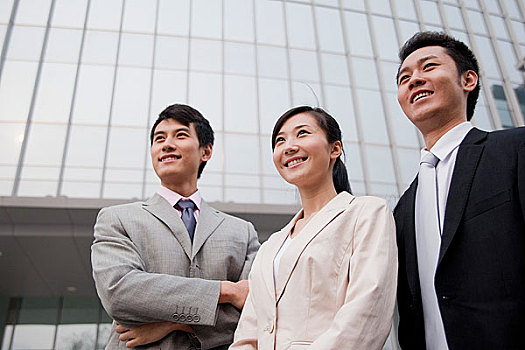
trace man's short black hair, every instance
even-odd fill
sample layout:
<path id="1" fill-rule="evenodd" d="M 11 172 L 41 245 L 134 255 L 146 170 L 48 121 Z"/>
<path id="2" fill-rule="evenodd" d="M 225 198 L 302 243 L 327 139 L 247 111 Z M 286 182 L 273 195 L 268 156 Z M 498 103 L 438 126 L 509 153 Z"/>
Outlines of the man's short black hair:
<path id="1" fill-rule="evenodd" d="M 181 104 L 173 104 L 164 109 L 159 115 L 159 116 L 151 128 L 150 137 L 150 144 L 153 144 L 153 141 L 155 130 L 159 123 L 168 119 L 173 119 L 188 127 L 193 124 L 196 131 L 199 142 L 199 146 L 202 147 L 209 144 L 213 145 L 214 141 L 214 133 L 207 119 L 197 110 L 187 105 Z M 200 165 L 198 171 L 198 178 L 199 178 L 207 162 L 203 161 Z"/>
<path id="2" fill-rule="evenodd" d="M 400 50 L 399 53 L 400 64 L 398 68 L 398 74 L 402 64 L 409 55 L 420 48 L 431 46 L 440 46 L 444 48 L 449 56 L 455 61 L 459 76 L 469 70 L 473 71 L 479 76 L 479 67 L 478 62 L 472 51 L 462 42 L 443 32 L 438 32 L 426 31 L 417 33 L 407 40 Z M 480 82 L 479 78 L 475 89 L 468 94 L 467 103 L 467 120 L 471 121 L 480 91 Z M 398 76 L 395 77 L 397 82 Z"/>

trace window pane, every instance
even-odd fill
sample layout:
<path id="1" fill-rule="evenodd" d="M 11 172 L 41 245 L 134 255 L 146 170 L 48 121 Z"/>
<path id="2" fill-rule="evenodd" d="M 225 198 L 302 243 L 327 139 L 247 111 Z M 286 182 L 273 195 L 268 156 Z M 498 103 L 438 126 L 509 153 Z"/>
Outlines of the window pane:
<path id="1" fill-rule="evenodd" d="M 190 73 L 189 96 L 189 104 L 200 111 L 209 121 L 212 127 L 215 131 L 219 130 L 223 130 L 222 113 L 222 80 L 220 75 L 204 73 Z"/>
<path id="2" fill-rule="evenodd" d="M 191 53 L 190 62 L 190 66 L 192 70 L 199 70 L 219 72 L 222 71 L 222 47 L 221 42 L 208 40 L 191 39 L 190 43 Z"/>
<path id="3" fill-rule="evenodd" d="M 488 33 L 486 28 L 484 19 L 481 13 L 476 11 L 471 10 L 467 10 L 472 30 L 477 33 L 483 34 L 487 34 Z"/>
<path id="4" fill-rule="evenodd" d="M 10 164 L 14 166 L 18 163 L 19 154 L 21 145 L 23 141 L 24 134 L 25 128 L 25 124 L 21 123 L 8 123 L 2 122 L 0 125 L 0 148 L 2 151 L 0 154 L 0 163 L 6 164 Z M 2 172 L 2 177 L 8 175 Z M 13 172 L 11 176 L 15 176 Z"/>
<path id="5" fill-rule="evenodd" d="M 118 33 L 107 32 L 87 30 L 86 33 L 82 57 L 82 61 L 85 63 L 104 64 L 115 65 L 116 57 L 118 42 Z"/>
<path id="6" fill-rule="evenodd" d="M 146 130 L 140 129 L 123 128 L 117 127 L 112 127 L 110 133 L 108 149 L 108 157 L 107 161 L 108 167 L 117 168 L 143 168 L 144 160 L 149 143 L 147 140 L 147 134 Z"/>
<path id="7" fill-rule="evenodd" d="M 224 83 L 225 123 L 225 130 L 229 131 L 250 132 L 258 132 L 257 118 L 255 86 L 255 79 L 250 77 L 243 77 L 226 75 Z"/>
<path id="8" fill-rule="evenodd" d="M 17 24 L 24 24 L 45 26 L 47 22 L 50 9 L 51 1 L 49 0 L 24 0 L 19 3 L 16 15 L 15 22 Z"/>
<path id="9" fill-rule="evenodd" d="M 121 37 L 121 44 L 119 56 L 119 64 L 124 65 L 130 65 L 142 67 L 150 67 L 152 63 L 153 41 L 153 36 L 149 35 L 123 33 Z"/>
<path id="10" fill-rule="evenodd" d="M 225 134 L 225 156 L 224 154 L 225 168 L 228 173 L 255 174 L 259 174 L 259 150 L 258 139 L 249 135 Z"/>
<path id="11" fill-rule="evenodd" d="M 402 177 L 402 182 L 404 186 L 408 186 L 415 178 L 419 170 L 420 151 L 416 149 L 409 149 L 399 148 L 397 149 L 401 175 Z"/>
<path id="12" fill-rule="evenodd" d="M 316 7 L 316 16 L 319 39 L 319 45 L 321 50 L 326 51 L 332 51 L 344 53 L 344 47 L 341 22 L 340 19 L 340 14 L 339 10 L 319 7 Z"/>
<path id="13" fill-rule="evenodd" d="M 254 40 L 253 11 L 252 2 L 243 0 L 225 0 L 224 3 L 225 12 L 224 35 L 226 40 L 236 40 L 253 42 Z"/>
<path id="14" fill-rule="evenodd" d="M 182 0 L 159 0 L 158 21 L 158 34 L 170 34 L 187 36 L 189 32 L 190 6 L 191 5 L 190 1 Z"/>
<path id="15" fill-rule="evenodd" d="M 55 166 L 59 166 L 61 163 L 66 130 L 66 125 L 60 126 L 45 124 L 33 123 L 30 128 L 28 139 L 24 164 L 34 165 Z"/>
<path id="16" fill-rule="evenodd" d="M 222 2 L 214 0 L 192 0 L 191 3 L 192 7 L 191 18 L 191 36 L 221 39 L 222 35 Z"/>
<path id="17" fill-rule="evenodd" d="M 26 121 L 27 119 L 36 76 L 37 64 L 30 62 L 6 61 L 4 67 L 2 78 L 0 82 L 0 119 L 6 121 Z"/>
<path id="18" fill-rule="evenodd" d="M 263 43 L 281 45 L 285 45 L 285 36 L 284 38 L 285 31 L 282 11 L 283 4 L 278 1 L 255 1 L 256 11 L 256 17 L 257 39 L 258 43 Z"/>
<path id="19" fill-rule="evenodd" d="M 7 59 L 20 60 L 29 60 L 38 61 L 40 58 L 44 36 L 45 32 L 43 28 L 14 26 L 11 36 L 7 53 Z"/>
<path id="20" fill-rule="evenodd" d="M 242 74 L 255 75 L 255 59 L 254 46 L 252 45 L 234 43 L 224 42 L 225 58 L 225 73 L 238 73 Z"/>
<path id="21" fill-rule="evenodd" d="M 354 76 L 354 80 L 357 87 L 360 87 L 374 89 L 378 90 L 378 79 L 375 64 L 372 60 L 366 59 L 357 58 L 353 58 L 352 63 Z"/>
<path id="22" fill-rule="evenodd" d="M 365 141 L 373 143 L 389 144 L 384 117 L 384 113 L 379 92 L 358 89 L 357 94 L 359 105 L 363 135 Z"/>
<path id="23" fill-rule="evenodd" d="M 53 15 L 52 20 L 52 25 L 57 26 L 72 27 L 81 29 L 84 25 L 87 6 L 87 0 L 56 0 L 55 2 Z"/>
<path id="24" fill-rule="evenodd" d="M 501 76 L 498 68 L 499 66 L 497 63 L 492 47 L 491 40 L 483 36 L 475 35 L 475 39 L 477 43 L 480 53 L 477 57 L 485 71 L 486 75 L 489 77 L 498 78 Z"/>
<path id="25" fill-rule="evenodd" d="M 349 80 L 347 66 L 346 56 L 340 55 L 326 54 L 322 53 L 321 56 L 323 72 L 323 78 L 326 83 L 338 84 L 349 85 Z"/>
<path id="26" fill-rule="evenodd" d="M 323 101 L 323 97 L 321 89 L 319 84 L 304 82 L 298 82 L 294 81 L 292 84 L 292 105 L 302 105 L 302 104 L 314 106 L 322 106 L 321 103 Z"/>
<path id="27" fill-rule="evenodd" d="M 0 23 L 8 24 L 9 20 L 11 14 L 13 2 L 15 0 L 8 0 L 4 1 L 0 1 Z"/>
<path id="28" fill-rule="evenodd" d="M 257 50 L 258 52 L 258 64 L 259 76 L 279 78 L 284 79 L 288 79 L 288 67 L 286 53 L 285 49 L 281 48 L 264 46 L 258 46 Z"/>
<path id="29" fill-rule="evenodd" d="M 13 349 L 51 349 L 53 345 L 58 304 L 58 298 L 23 298 L 18 320 L 18 324 L 16 325 L 13 340 Z"/>
<path id="30" fill-rule="evenodd" d="M 442 27 L 442 23 L 438 8 L 436 3 L 431 1 L 420 1 L 420 4 L 423 17 L 425 23 L 434 24 Z"/>
<path id="31" fill-rule="evenodd" d="M 133 126 L 144 127 L 149 124 L 148 109 L 149 102 L 150 80 L 151 71 L 147 69 L 140 69 L 120 67 L 118 72 L 115 90 L 115 95 L 113 105 L 111 125 Z"/>
<path id="32" fill-rule="evenodd" d="M 345 152 L 345 162 L 349 175 L 350 183 L 352 187 L 356 181 L 363 181 L 364 177 L 362 167 L 362 163 L 358 145 L 354 143 L 349 143 L 345 142 L 344 146 Z"/>
<path id="33" fill-rule="evenodd" d="M 307 5 L 291 3 L 286 3 L 286 9 L 287 27 L 289 44 L 291 47 L 302 48 L 309 48 L 313 49 L 316 47 L 314 29 L 311 6 Z"/>
<path id="34" fill-rule="evenodd" d="M 33 118 L 34 121 L 57 122 L 67 123 L 69 116 L 74 83 L 76 73 L 76 69 L 75 65 L 65 64 L 44 63 L 37 96 Z"/>
<path id="35" fill-rule="evenodd" d="M 79 54 L 82 32 L 78 30 L 61 29 L 57 28 L 51 28 L 49 34 L 45 56 L 45 61 L 54 61 L 72 63 L 77 63 L 79 58 Z"/>
<path id="36" fill-rule="evenodd" d="M 168 36 L 157 36 L 155 60 L 155 67 L 158 68 L 177 69 L 186 70 L 188 66 L 188 39 Z"/>
<path id="37" fill-rule="evenodd" d="M 261 133 L 266 134 L 270 134 L 277 119 L 287 110 L 291 107 L 290 95 L 288 81 L 259 78 L 259 92 L 260 98 L 259 103 L 260 109 L 261 129 Z M 267 147 L 270 147 L 270 141 L 268 141 Z"/>
<path id="38" fill-rule="evenodd" d="M 367 20 L 366 15 L 352 12 L 346 12 L 345 14 L 346 20 L 348 44 L 350 48 L 351 53 L 355 55 L 363 55 L 373 57 L 371 43 L 371 39 Z"/>
<path id="39" fill-rule="evenodd" d="M 77 125 L 72 125 L 70 132 L 70 136 L 66 159 L 66 166 L 73 167 L 102 167 L 104 159 L 106 144 L 106 134 L 107 132 L 105 127 L 100 127 Z M 71 179 L 79 180 L 96 179 L 88 175 L 87 178 L 72 177 Z M 138 142 L 136 139 L 134 143 Z"/>
<path id="40" fill-rule="evenodd" d="M 380 58 L 391 59 L 397 61 L 397 53 L 399 48 L 397 43 L 397 39 L 395 33 L 395 29 L 391 18 L 380 17 L 376 16 L 372 16 L 372 22 L 374 26 L 374 30 L 376 38 L 377 43 L 376 45 Z"/>
<path id="41" fill-rule="evenodd" d="M 157 118 L 158 114 L 166 108 L 166 107 L 175 103 L 186 103 L 187 77 L 186 73 L 176 71 L 156 70 L 154 72 L 154 76 L 151 107 L 149 118 L 150 127 Z"/>
<path id="42" fill-rule="evenodd" d="M 498 38 L 507 39 L 505 40 L 510 40 L 509 37 L 506 27 L 506 25 L 502 17 L 493 15 L 490 15 L 489 18 L 495 33 Z"/>
<path id="43" fill-rule="evenodd" d="M 122 0 L 90 0 L 90 6 L 88 22 L 88 28 L 93 29 L 100 29 L 119 30 L 120 26 L 121 18 L 122 4 Z"/>
<path id="44" fill-rule="evenodd" d="M 444 10 L 448 23 L 450 27 L 465 30 L 465 26 L 463 20 L 460 9 L 456 6 L 444 5 Z"/>
<path id="45" fill-rule="evenodd" d="M 332 116 L 336 119 L 341 128 L 344 140 L 357 141 L 357 130 L 356 128 L 354 111 L 352 101 L 351 91 L 349 87 L 327 86 L 326 85 L 325 90 L 326 95 L 327 109 Z"/>
<path id="46" fill-rule="evenodd" d="M 373 0 L 375 1 L 370 1 L 368 2 L 370 7 L 371 12 L 376 14 L 391 15 L 391 10 L 389 4 L 389 0 Z"/>
<path id="47" fill-rule="evenodd" d="M 401 18 L 416 20 L 416 14 L 415 12 L 413 0 L 394 0 L 393 3 L 396 10 L 398 16 Z"/>
<path id="48" fill-rule="evenodd" d="M 396 145 L 419 148 L 419 145 L 416 127 L 412 124 L 404 114 L 397 100 L 397 95 L 392 93 L 388 93 L 387 96 L 389 109 L 390 119 L 390 123 L 395 141 Z"/>
<path id="49" fill-rule="evenodd" d="M 126 0 L 124 10 L 123 31 L 135 31 L 149 33 L 154 33 L 155 28 L 156 4 L 157 0 Z"/>
<path id="50" fill-rule="evenodd" d="M 395 177 L 393 167 L 391 150 L 389 147 L 369 145 L 365 145 L 366 153 L 368 160 L 369 175 L 372 182 L 388 182 L 395 183 Z"/>
<path id="51" fill-rule="evenodd" d="M 291 68 L 291 72 L 293 80 L 306 81 L 310 81 L 319 82 L 319 74 L 318 67 L 317 56 L 315 52 L 299 50 L 290 50 Z"/>
<path id="52" fill-rule="evenodd" d="M 109 116 L 113 84 L 114 67 L 83 65 L 80 68 L 73 118 L 74 122 L 92 124 L 107 124 Z"/>

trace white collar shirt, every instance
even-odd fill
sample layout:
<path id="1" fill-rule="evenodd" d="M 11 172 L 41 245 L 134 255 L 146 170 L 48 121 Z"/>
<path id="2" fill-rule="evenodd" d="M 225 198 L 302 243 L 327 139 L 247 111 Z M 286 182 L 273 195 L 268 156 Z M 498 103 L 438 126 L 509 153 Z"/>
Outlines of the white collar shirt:
<path id="1" fill-rule="evenodd" d="M 187 200 L 191 200 L 195 203 L 194 214 L 195 218 L 197 223 L 198 222 L 200 211 L 202 200 L 202 198 L 198 189 L 193 194 L 188 197 L 184 197 L 178 193 L 167 188 L 161 185 L 157 193 L 167 201 L 173 208 L 177 203 L 180 199 Z M 182 211 L 176 208 L 180 215 L 182 215 Z"/>

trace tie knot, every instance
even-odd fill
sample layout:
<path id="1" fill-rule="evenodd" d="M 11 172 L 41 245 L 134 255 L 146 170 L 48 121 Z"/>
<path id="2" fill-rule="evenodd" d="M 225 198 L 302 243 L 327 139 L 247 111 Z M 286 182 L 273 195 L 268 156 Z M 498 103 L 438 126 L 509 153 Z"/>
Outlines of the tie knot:
<path id="1" fill-rule="evenodd" d="M 432 153 L 431 152 L 427 152 L 423 157 L 420 163 L 422 164 L 424 163 L 428 164 L 432 167 L 435 167 L 439 161 L 439 158 Z"/>
<path id="2" fill-rule="evenodd" d="M 194 202 L 191 200 L 179 200 L 176 205 L 179 208 L 183 210 L 187 209 L 191 209 L 194 210 L 195 206 Z"/>

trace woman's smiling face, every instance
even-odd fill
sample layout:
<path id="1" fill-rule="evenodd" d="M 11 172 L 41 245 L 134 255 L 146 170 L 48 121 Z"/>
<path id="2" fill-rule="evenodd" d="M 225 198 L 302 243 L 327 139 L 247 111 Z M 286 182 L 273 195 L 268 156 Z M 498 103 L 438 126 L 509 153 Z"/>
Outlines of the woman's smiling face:
<path id="1" fill-rule="evenodd" d="M 273 155 L 273 160 L 276 167 L 281 176 L 289 183 L 299 187 L 318 184 L 325 179 L 331 179 L 332 175 L 332 169 L 335 159 L 341 154 L 340 147 L 336 147 L 339 151 L 333 150 L 334 145 L 329 144 L 325 133 L 318 124 L 316 118 L 309 113 L 305 112 L 290 117 L 282 126 L 275 139 Z"/>

